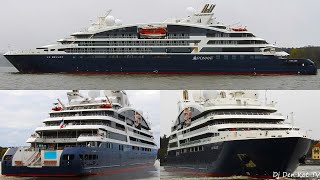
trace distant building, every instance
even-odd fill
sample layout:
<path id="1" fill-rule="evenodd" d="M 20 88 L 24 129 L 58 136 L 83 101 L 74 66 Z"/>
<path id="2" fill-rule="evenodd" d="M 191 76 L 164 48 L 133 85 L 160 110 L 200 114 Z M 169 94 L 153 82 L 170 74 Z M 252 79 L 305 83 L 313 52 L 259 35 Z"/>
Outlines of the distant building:
<path id="1" fill-rule="evenodd" d="M 320 142 L 319 142 L 313 146 L 312 151 L 312 159 L 320 159 Z"/>

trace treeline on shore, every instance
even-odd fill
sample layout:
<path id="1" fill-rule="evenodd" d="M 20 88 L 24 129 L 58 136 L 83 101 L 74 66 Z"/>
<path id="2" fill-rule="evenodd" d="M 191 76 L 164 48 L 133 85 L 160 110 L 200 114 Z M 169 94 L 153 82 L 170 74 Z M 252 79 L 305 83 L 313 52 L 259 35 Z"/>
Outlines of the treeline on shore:
<path id="1" fill-rule="evenodd" d="M 306 58 L 312 60 L 316 64 L 319 69 L 320 67 L 320 47 L 314 46 L 306 46 L 308 47 L 292 48 L 280 48 L 284 51 L 290 54 L 289 58 Z"/>
<path id="2" fill-rule="evenodd" d="M 166 137 L 166 135 L 162 136 L 164 137 L 160 137 L 160 149 L 158 151 L 158 155 L 157 159 L 160 159 L 160 163 L 163 162 L 164 162 L 164 158 L 167 154 L 167 150 L 169 141 L 169 137 Z"/>

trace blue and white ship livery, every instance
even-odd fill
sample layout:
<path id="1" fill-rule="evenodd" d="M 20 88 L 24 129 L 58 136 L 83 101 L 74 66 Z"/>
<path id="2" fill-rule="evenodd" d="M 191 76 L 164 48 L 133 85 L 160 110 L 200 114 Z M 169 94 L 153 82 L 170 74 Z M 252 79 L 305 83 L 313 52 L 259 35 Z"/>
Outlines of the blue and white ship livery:
<path id="1" fill-rule="evenodd" d="M 125 91 L 104 91 L 105 97 L 99 97 L 99 93 L 93 91 L 89 92 L 89 97 L 84 97 L 77 90 L 67 93 L 69 104 L 65 106 L 58 98 L 58 103 L 53 107 L 49 117 L 43 121 L 44 125 L 36 129 L 34 133 L 26 141 L 32 145 L 29 147 L 18 147 L 8 149 L 2 160 L 2 175 L 9 176 L 77 176 L 116 173 L 146 168 L 154 165 L 157 153 L 157 147 L 154 140 L 153 133 L 150 128 L 150 124 L 144 116 L 142 112 L 131 107 Z"/>
<path id="2" fill-rule="evenodd" d="M 286 173 L 293 173 L 300 164 L 304 162 L 307 153 L 311 143 L 311 140 L 307 133 L 302 131 L 297 127 L 292 124 L 288 124 L 284 116 L 277 112 L 274 101 L 267 103 L 261 102 L 258 92 L 254 91 L 194 91 L 191 93 L 184 91 L 183 100 L 178 103 L 179 107 L 179 115 L 172 125 L 167 157 L 164 160 L 163 164 L 166 170 L 176 172 L 209 176 L 247 176 L 259 178 L 273 178 L 274 172 L 284 175 Z"/>
<path id="3" fill-rule="evenodd" d="M 97 73 L 150 74 L 154 73 L 161 74 L 247 74 L 251 75 L 262 74 L 299 74 L 310 75 L 317 74 L 317 69 L 314 63 L 308 59 L 287 59 L 288 53 L 277 50 L 276 46 L 267 42 L 263 39 L 257 37 L 246 28 L 226 26 L 216 20 L 213 12 L 215 5 L 207 3 L 200 13 L 191 8 L 187 9 L 188 17 L 180 19 L 169 19 L 163 22 L 127 25 L 123 25 L 121 21 L 108 14 L 104 17 L 99 17 L 98 21 L 84 31 L 73 33 L 71 37 L 59 40 L 58 43 L 31 50 L 11 51 L 4 55 L 21 73 Z"/>

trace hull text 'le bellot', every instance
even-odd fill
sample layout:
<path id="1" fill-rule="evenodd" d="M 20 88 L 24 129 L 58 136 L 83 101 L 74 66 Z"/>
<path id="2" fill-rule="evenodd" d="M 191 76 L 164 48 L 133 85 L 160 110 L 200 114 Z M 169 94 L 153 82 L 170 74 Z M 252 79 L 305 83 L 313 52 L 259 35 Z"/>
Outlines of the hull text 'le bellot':
<path id="1" fill-rule="evenodd" d="M 65 106 L 59 99 L 49 114 L 51 116 L 44 120 L 44 125 L 36 129 L 35 133 L 30 136 L 27 141 L 32 146 L 26 147 L 9 148 L 2 159 L 2 175 L 9 176 L 78 176 L 117 173 L 135 170 L 141 170 L 154 165 L 157 153 L 157 147 L 154 140 L 153 134 L 150 128 L 150 124 L 144 117 L 142 112 L 135 110 L 130 105 L 125 91 L 104 91 L 105 97 L 99 97 L 98 93 L 93 91 L 89 92 L 89 97 L 83 97 L 77 90 L 67 93 L 69 104 Z"/>
<path id="2" fill-rule="evenodd" d="M 264 39 L 257 37 L 246 28 L 226 26 L 215 20 L 213 11 L 216 5 L 206 4 L 201 12 L 197 12 L 192 8 L 187 9 L 188 17 L 180 19 L 169 19 L 160 23 L 150 23 L 127 25 L 123 25 L 121 21 L 109 15 L 111 11 L 104 17 L 99 17 L 98 21 L 84 31 L 73 33 L 70 37 L 59 40 L 57 44 L 53 44 L 30 50 L 14 51 L 6 52 L 5 57 L 22 73 L 95 73 L 118 74 L 228 74 L 255 75 L 259 74 L 266 75 L 280 74 L 289 75 L 299 74 L 304 75 L 312 75 L 317 74 L 317 69 L 314 63 L 308 59 L 294 59 L 286 58 L 289 54 L 279 50 L 272 44 L 267 43 Z"/>
<path id="3" fill-rule="evenodd" d="M 258 93 L 254 91 L 193 91 L 193 99 L 189 97 L 188 91 L 184 91 L 184 100 L 178 103 L 180 113 L 178 117 L 171 127 L 171 132 L 168 148 L 168 153 L 164 161 L 165 170 L 175 172 L 221 177 L 222 176 L 246 176 L 262 178 L 273 178 L 273 171 L 280 174 L 293 173 L 300 163 L 304 162 L 306 154 L 310 146 L 311 140 L 306 133 L 302 133 L 300 129 L 290 124 L 284 123 L 285 117 L 276 111 L 273 100 L 269 105 L 267 102 L 263 103 L 258 99 Z"/>

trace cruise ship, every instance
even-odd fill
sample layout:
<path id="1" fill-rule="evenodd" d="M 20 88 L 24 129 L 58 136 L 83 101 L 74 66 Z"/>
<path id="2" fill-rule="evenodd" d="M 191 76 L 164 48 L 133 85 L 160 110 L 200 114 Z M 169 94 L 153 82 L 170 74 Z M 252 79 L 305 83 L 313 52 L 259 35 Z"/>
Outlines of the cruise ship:
<path id="1" fill-rule="evenodd" d="M 68 99 L 68 105 L 64 105 L 59 99 L 54 105 L 48 117 L 43 122 L 43 126 L 36 128 L 35 133 L 30 136 L 26 142 L 31 144 L 29 147 L 19 147 L 9 148 L 3 157 L 1 164 L 2 166 L 2 175 L 7 176 L 24 176 L 29 177 L 50 176 L 80 176 L 121 173 L 135 171 L 153 167 L 157 156 L 157 148 L 153 134 L 148 121 L 144 116 L 142 112 L 131 107 L 125 91 L 103 91 L 104 96 L 101 97 L 97 91 L 89 91 L 89 97 L 82 96 L 79 91 L 75 90 L 67 93 Z"/>
<path id="2" fill-rule="evenodd" d="M 300 163 L 304 163 L 307 152 L 310 146 L 311 140 L 306 132 L 302 132 L 299 128 L 288 122 L 284 116 L 277 112 L 274 101 L 267 103 L 260 100 L 258 91 L 192 91 L 183 91 L 183 100 L 178 103 L 179 111 L 179 115 L 173 123 L 171 129 L 171 134 L 169 139 L 168 152 L 164 162 L 165 170 L 171 172 L 193 174 L 207 176 L 222 177 L 241 176 L 259 178 L 275 178 L 273 173 L 276 172 L 280 176 L 284 176 L 288 173 L 293 173 Z"/>
<path id="3" fill-rule="evenodd" d="M 30 50 L 9 51 L 4 56 L 22 73 L 43 73 L 120 74 L 205 74 L 266 75 L 317 75 L 317 69 L 313 61 L 308 59 L 288 58 L 288 53 L 280 50 L 274 45 L 261 38 L 257 37 L 245 26 L 234 25 L 226 26 L 216 20 L 213 12 L 216 6 L 212 4 L 206 4 L 200 12 L 190 7 L 186 9 L 188 16 L 184 18 L 171 18 L 161 22 L 133 24 L 124 25 L 122 21 L 111 16 L 109 11 L 105 16 L 99 17 L 97 22 L 85 30 L 73 33 L 70 37 L 59 39 L 57 43 Z"/>

